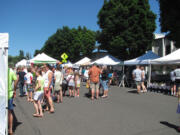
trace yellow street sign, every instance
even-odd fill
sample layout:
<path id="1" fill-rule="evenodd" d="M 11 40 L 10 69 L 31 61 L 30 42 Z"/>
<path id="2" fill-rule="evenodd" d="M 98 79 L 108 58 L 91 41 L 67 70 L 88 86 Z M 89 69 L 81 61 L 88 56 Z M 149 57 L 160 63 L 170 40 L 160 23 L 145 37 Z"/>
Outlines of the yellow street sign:
<path id="1" fill-rule="evenodd" d="M 62 60 L 62 63 L 67 63 L 67 61 L 68 55 L 65 53 L 64 52 L 61 56 Z"/>

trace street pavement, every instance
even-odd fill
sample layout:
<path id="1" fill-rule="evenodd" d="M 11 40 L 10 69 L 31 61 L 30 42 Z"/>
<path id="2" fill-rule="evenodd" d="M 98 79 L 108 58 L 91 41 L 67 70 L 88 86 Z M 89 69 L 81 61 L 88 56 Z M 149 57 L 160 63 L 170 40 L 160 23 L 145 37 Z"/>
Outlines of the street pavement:
<path id="1" fill-rule="evenodd" d="M 54 102 L 55 108 L 55 114 L 50 114 L 46 111 L 43 118 L 36 118 L 32 116 L 34 112 L 33 104 L 26 101 L 26 97 L 21 98 L 17 97 L 15 101 L 16 106 L 14 110 L 16 118 L 17 118 L 15 128 L 15 135 L 177 135 L 179 134 L 176 129 L 179 124 L 180 126 L 180 117 L 176 114 L 177 102 L 177 98 L 159 93 L 150 92 L 138 95 L 136 94 L 134 89 L 124 88 L 120 88 L 115 86 L 111 86 L 109 93 L 109 97 L 104 99 L 102 98 L 92 101 L 86 96 L 87 90 L 83 85 L 80 90 L 80 98 L 74 98 L 64 97 L 63 103 L 58 104 Z"/>

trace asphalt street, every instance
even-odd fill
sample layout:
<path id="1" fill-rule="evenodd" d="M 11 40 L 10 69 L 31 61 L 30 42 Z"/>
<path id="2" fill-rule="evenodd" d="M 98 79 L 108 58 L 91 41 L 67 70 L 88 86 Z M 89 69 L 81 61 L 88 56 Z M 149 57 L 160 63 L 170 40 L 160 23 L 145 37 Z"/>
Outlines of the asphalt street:
<path id="1" fill-rule="evenodd" d="M 87 90 L 83 85 L 80 90 L 80 98 L 74 98 L 64 97 L 63 103 L 58 104 L 54 102 L 55 108 L 55 114 L 50 114 L 46 111 L 43 118 L 36 118 L 32 116 L 34 112 L 33 104 L 26 101 L 26 97 L 21 98 L 17 97 L 15 101 L 16 106 L 14 110 L 16 118 L 17 118 L 15 128 L 15 135 L 177 135 L 179 134 L 176 129 L 179 124 L 180 126 L 180 117 L 176 114 L 177 102 L 177 98 L 159 93 L 150 92 L 139 95 L 135 93 L 133 89 L 125 88 L 121 88 L 114 86 L 111 87 L 109 93 L 109 97 L 104 99 L 102 98 L 92 101 L 86 96 Z"/>

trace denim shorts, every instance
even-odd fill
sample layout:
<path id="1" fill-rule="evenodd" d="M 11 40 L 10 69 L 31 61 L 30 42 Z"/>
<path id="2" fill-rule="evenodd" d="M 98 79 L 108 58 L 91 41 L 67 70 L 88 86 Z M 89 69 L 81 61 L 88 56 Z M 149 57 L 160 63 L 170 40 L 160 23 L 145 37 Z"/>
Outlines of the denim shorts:
<path id="1" fill-rule="evenodd" d="M 33 85 L 31 84 L 27 84 L 27 90 L 28 92 L 32 92 L 33 90 Z"/>
<path id="2" fill-rule="evenodd" d="M 13 110 L 14 109 L 13 102 L 13 98 L 9 99 L 8 100 L 8 110 Z"/>
<path id="3" fill-rule="evenodd" d="M 108 91 L 108 80 L 102 80 L 102 86 L 105 91 Z"/>

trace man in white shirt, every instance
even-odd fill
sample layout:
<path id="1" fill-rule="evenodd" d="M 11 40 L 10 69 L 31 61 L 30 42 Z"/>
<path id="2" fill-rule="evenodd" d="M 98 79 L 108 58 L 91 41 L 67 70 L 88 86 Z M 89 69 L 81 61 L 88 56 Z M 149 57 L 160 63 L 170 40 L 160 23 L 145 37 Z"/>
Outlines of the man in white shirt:
<path id="1" fill-rule="evenodd" d="M 133 74 L 133 78 L 136 84 L 137 88 L 138 95 L 141 91 L 141 82 L 142 72 L 140 68 L 140 66 L 136 66 L 136 68 L 137 69 L 133 70 L 132 76 Z"/>

